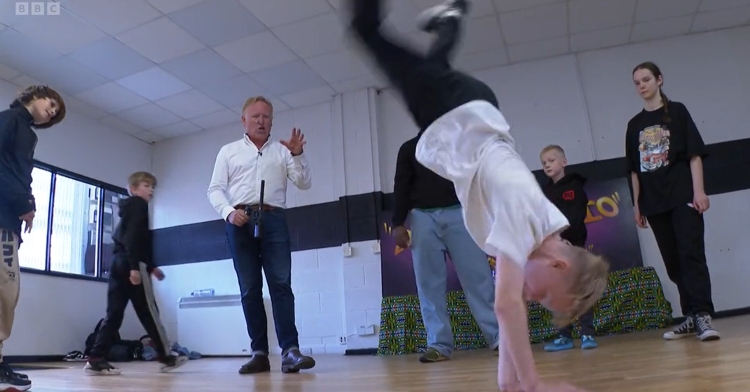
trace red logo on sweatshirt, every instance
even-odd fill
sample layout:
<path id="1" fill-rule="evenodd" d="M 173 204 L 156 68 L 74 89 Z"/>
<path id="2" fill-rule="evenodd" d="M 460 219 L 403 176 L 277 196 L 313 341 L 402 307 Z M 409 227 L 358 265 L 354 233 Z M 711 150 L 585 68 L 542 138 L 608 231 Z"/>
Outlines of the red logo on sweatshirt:
<path id="1" fill-rule="evenodd" d="M 572 190 L 568 190 L 570 191 L 565 191 L 562 195 L 563 200 L 569 201 L 574 200 L 575 196 L 575 192 Z"/>

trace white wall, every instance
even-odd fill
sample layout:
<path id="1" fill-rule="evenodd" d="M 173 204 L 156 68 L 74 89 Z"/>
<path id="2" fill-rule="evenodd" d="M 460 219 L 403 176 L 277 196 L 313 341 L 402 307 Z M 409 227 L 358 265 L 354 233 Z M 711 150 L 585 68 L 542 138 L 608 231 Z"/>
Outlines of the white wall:
<path id="1" fill-rule="evenodd" d="M 103 282 L 78 280 L 22 272 L 20 298 L 11 337 L 4 343 L 3 352 L 4 356 L 25 355 L 63 355 L 72 350 L 83 350 L 86 337 L 92 332 L 97 322 L 105 315 L 107 284 Z M 108 130 L 100 124 L 74 110 L 69 109 L 66 119 L 58 125 L 47 130 L 38 130 L 39 141 L 35 156 L 37 160 L 114 185 L 125 186 L 128 175 L 134 171 L 151 169 L 151 146 L 128 136 Z M 130 306 L 121 332 L 122 337 L 136 339 L 145 334 Z M 0 101 L 9 104 L 21 89 L 0 79 Z"/>
<path id="2" fill-rule="evenodd" d="M 624 136 L 628 120 L 642 109 L 642 102 L 635 91 L 631 75 L 633 68 L 642 61 L 655 61 L 660 67 L 665 77 L 664 90 L 669 98 L 686 103 L 707 144 L 749 138 L 750 113 L 747 109 L 750 101 L 750 28 L 746 27 L 594 51 L 484 70 L 474 74 L 494 89 L 504 114 L 510 123 L 520 154 L 532 170 L 541 169 L 537 153 L 547 144 L 559 144 L 565 148 L 569 164 L 624 157 Z M 717 311 L 750 307 L 749 290 L 743 287 L 750 275 L 750 266 L 744 260 L 749 249 L 745 227 L 749 215 L 750 190 L 711 196 L 712 207 L 705 215 L 707 256 L 712 277 L 714 298 Z M 378 106 L 381 125 L 379 129 L 381 185 L 384 192 L 392 192 L 397 150 L 402 143 L 416 134 L 418 130 L 389 89 L 379 95 Z M 668 279 L 651 230 L 639 230 L 644 264 L 655 267 L 663 281 L 667 298 L 673 305 L 675 317 L 681 315 L 676 289 Z"/>

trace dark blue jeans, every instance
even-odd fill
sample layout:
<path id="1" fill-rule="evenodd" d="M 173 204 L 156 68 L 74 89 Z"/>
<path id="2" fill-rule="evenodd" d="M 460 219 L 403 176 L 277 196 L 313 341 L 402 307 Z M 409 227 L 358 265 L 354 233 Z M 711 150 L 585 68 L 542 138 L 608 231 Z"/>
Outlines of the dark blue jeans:
<path id="1" fill-rule="evenodd" d="M 275 328 L 280 348 L 284 350 L 299 347 L 297 329 L 295 323 L 295 299 L 291 286 L 291 247 L 285 212 L 282 208 L 263 212 L 262 237 L 256 240 L 253 235 L 254 226 L 252 220 L 240 228 L 228 222 L 226 228 L 229 244 L 240 288 L 242 305 L 253 352 L 269 353 L 269 347 L 267 329 L 267 320 L 262 293 L 263 284 L 261 271 L 265 272 L 271 298 Z"/>

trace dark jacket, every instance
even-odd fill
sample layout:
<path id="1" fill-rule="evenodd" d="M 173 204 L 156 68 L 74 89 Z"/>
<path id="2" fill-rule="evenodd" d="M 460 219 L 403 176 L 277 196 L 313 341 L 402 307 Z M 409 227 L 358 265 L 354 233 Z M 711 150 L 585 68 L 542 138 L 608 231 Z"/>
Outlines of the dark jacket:
<path id="1" fill-rule="evenodd" d="M 147 265 L 147 269 L 150 273 L 155 266 L 153 262 L 152 233 L 149 227 L 149 219 L 148 202 L 143 198 L 136 196 L 132 196 L 126 199 L 122 199 L 119 203 L 119 212 L 120 220 L 112 237 L 115 244 L 114 253 L 116 262 L 120 260 L 127 260 L 131 270 L 139 270 L 139 263 L 142 262 Z"/>
<path id="2" fill-rule="evenodd" d="M 20 237 L 21 231 L 21 221 L 19 217 L 32 211 L 37 211 L 31 187 L 34 164 L 34 153 L 38 138 L 32 128 L 33 118 L 28 110 L 24 107 L 17 104 L 8 109 L 0 112 L 0 228 L 15 231 Z"/>
<path id="3" fill-rule="evenodd" d="M 573 245 L 583 247 L 587 238 L 587 230 L 585 222 L 588 210 L 588 197 L 583 188 L 587 179 L 579 174 L 573 173 L 566 175 L 556 183 L 551 180 L 548 181 L 544 188 L 544 192 L 548 199 L 566 216 L 571 226 L 561 234 L 561 237 L 571 242 Z"/>

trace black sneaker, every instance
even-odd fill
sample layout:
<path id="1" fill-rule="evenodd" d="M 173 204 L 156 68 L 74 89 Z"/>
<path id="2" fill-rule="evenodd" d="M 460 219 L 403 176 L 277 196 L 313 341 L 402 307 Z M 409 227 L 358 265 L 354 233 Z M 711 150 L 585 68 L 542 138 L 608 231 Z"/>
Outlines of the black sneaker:
<path id="1" fill-rule="evenodd" d="M 163 372 L 168 372 L 173 370 L 183 365 L 188 362 L 188 357 L 183 355 L 175 356 L 177 355 L 170 355 L 163 360 L 159 361 L 162 365 L 161 370 Z"/>
<path id="2" fill-rule="evenodd" d="M 120 375 L 122 371 L 118 368 L 112 365 L 104 359 L 89 359 L 86 364 L 84 368 L 84 372 L 88 375 L 96 376 L 103 375 Z"/>
<path id="3" fill-rule="evenodd" d="M 712 320 L 711 316 L 707 314 L 702 314 L 697 316 L 695 320 L 695 333 L 701 341 L 708 341 L 719 340 L 720 336 L 719 332 L 714 329 L 711 322 Z"/>
<path id="4" fill-rule="evenodd" d="M 18 374 L 13 371 L 9 366 L 5 364 L 0 364 L 0 391 L 7 392 L 21 392 L 29 390 L 31 387 L 31 381 L 27 378 L 20 378 Z"/>
<path id="5" fill-rule="evenodd" d="M 417 22 L 420 29 L 426 32 L 430 32 L 443 20 L 447 18 L 462 18 L 468 11 L 469 6 L 467 0 L 450 0 L 446 2 L 429 8 L 423 11 L 417 18 Z"/>
<path id="6" fill-rule="evenodd" d="M 681 339 L 687 337 L 693 336 L 696 331 L 695 326 L 695 321 L 693 316 L 688 316 L 685 321 L 672 331 L 664 333 L 663 338 L 667 340 L 674 340 Z"/>

